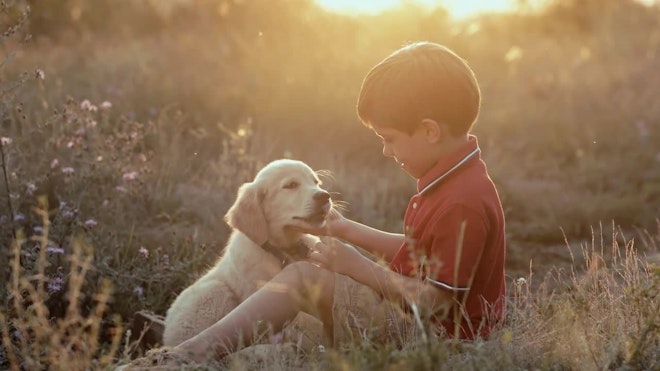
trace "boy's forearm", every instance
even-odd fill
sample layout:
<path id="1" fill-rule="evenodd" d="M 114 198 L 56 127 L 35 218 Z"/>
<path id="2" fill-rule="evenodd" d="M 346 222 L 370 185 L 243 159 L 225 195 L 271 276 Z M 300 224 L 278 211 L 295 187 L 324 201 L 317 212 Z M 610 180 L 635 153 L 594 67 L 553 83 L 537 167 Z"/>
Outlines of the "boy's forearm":
<path id="1" fill-rule="evenodd" d="M 336 232 L 336 237 L 370 252 L 383 257 L 389 262 L 394 254 L 404 241 L 404 235 L 382 231 L 348 219 L 346 219 L 343 224 Z"/>
<path id="2" fill-rule="evenodd" d="M 423 283 L 419 278 L 403 276 L 396 272 L 392 271 L 387 267 L 377 264 L 365 257 L 363 261 L 355 265 L 353 270 L 350 275 L 354 280 L 370 287 L 376 291 L 381 293 L 386 299 L 396 303 L 409 303 L 414 302 L 419 305 L 431 308 L 432 312 L 436 313 L 443 309 L 448 309 L 454 300 L 451 294 L 431 285 Z"/>

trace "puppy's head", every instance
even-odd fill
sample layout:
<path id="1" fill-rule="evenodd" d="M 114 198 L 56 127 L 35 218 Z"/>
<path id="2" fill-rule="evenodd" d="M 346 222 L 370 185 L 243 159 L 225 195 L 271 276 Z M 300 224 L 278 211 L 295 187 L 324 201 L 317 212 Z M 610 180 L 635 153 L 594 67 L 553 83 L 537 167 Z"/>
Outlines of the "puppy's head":
<path id="1" fill-rule="evenodd" d="M 321 183 L 316 173 L 307 165 L 300 161 L 286 159 L 273 161 L 262 169 L 256 176 L 253 182 L 244 184 L 240 187 L 236 201 L 228 211 L 225 219 L 230 226 L 242 232 L 257 244 L 261 245 L 268 241 L 277 246 L 287 246 L 292 244 L 300 237 L 301 233 L 290 227 L 322 226 L 332 206 L 329 193 L 321 187 Z"/>

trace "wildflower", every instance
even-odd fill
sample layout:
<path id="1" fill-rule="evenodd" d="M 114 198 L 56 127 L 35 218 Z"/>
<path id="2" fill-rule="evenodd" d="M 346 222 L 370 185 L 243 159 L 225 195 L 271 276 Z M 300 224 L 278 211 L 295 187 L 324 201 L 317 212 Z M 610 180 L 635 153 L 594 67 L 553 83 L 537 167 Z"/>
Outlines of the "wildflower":
<path id="1" fill-rule="evenodd" d="M 517 279 L 517 283 L 518 285 L 522 285 L 526 283 L 526 279 L 523 277 L 521 277 Z"/>
<path id="2" fill-rule="evenodd" d="M 163 264 L 167 266 L 168 264 L 169 266 L 169 260 L 170 262 L 169 255 L 165 254 L 166 255 L 163 255 L 161 259 L 162 259 Z"/>
<path id="3" fill-rule="evenodd" d="M 45 74 L 44 71 L 40 69 L 36 69 L 35 72 L 35 78 L 42 80 L 46 79 L 45 78 Z"/>
<path id="4" fill-rule="evenodd" d="M 112 107 L 112 103 L 108 101 L 105 101 L 100 104 L 100 108 L 106 110 L 111 108 Z"/>
<path id="5" fill-rule="evenodd" d="M 81 109 L 86 110 L 92 112 L 96 112 L 98 109 L 98 107 L 92 104 L 89 100 L 85 99 L 85 100 L 81 102 L 80 107 Z"/>
<path id="6" fill-rule="evenodd" d="M 73 141 L 69 141 L 67 144 L 67 148 L 73 148 L 75 144 Z"/>
<path id="7" fill-rule="evenodd" d="M 35 184 L 31 182 L 28 182 L 26 186 L 26 193 L 31 196 L 35 192 L 37 188 Z"/>
<path id="8" fill-rule="evenodd" d="M 70 175 L 74 173 L 75 172 L 74 168 L 70 167 L 66 167 L 61 170 L 65 175 Z"/>
<path id="9" fill-rule="evenodd" d="M 18 329 L 14 329 L 13 334 L 13 335 L 16 339 L 21 340 L 23 339 L 23 335 L 22 331 Z"/>
<path id="10" fill-rule="evenodd" d="M 143 297 L 144 291 L 143 287 L 138 285 L 134 287 L 133 292 L 135 295 L 141 298 Z"/>
<path id="11" fill-rule="evenodd" d="M 3 146 L 9 145 L 14 141 L 11 138 L 7 137 L 0 137 L 0 144 Z"/>
<path id="12" fill-rule="evenodd" d="M 51 169 L 55 168 L 59 166 L 59 160 L 56 158 L 52 160 L 50 165 Z"/>
<path id="13" fill-rule="evenodd" d="M 49 281 L 48 286 L 47 288 L 49 293 L 52 294 L 58 292 L 62 290 L 63 281 L 61 277 L 55 277 Z"/>
<path id="14" fill-rule="evenodd" d="M 43 234 L 44 228 L 41 226 L 35 226 L 34 225 L 33 230 L 36 234 Z"/>
<path id="15" fill-rule="evenodd" d="M 84 137 L 86 134 L 86 130 L 83 128 L 81 128 L 75 131 L 74 135 L 80 137 Z"/>
<path id="16" fill-rule="evenodd" d="M 124 181 L 132 181 L 138 178 L 139 173 L 136 171 L 132 171 L 134 172 L 124 173 L 122 177 Z"/>
<path id="17" fill-rule="evenodd" d="M 148 258 L 149 253 L 148 249 L 147 249 L 143 246 L 142 245 L 139 249 L 139 253 L 145 257 L 143 258 Z"/>
<path id="18" fill-rule="evenodd" d="M 282 342 L 283 338 L 283 334 L 281 332 L 279 333 L 278 333 L 271 335 L 269 340 L 271 344 L 279 344 Z"/>
<path id="19" fill-rule="evenodd" d="M 60 247 L 54 246 L 48 246 L 46 249 L 47 254 L 48 253 L 55 254 L 64 254 L 64 249 Z"/>
<path id="20" fill-rule="evenodd" d="M 17 221 L 24 221 L 26 218 L 24 214 L 20 213 L 19 213 L 15 215 L 14 220 Z"/>
<path id="21" fill-rule="evenodd" d="M 128 189 L 126 187 L 122 186 L 118 186 L 114 188 L 116 189 L 116 190 L 120 192 L 124 193 L 128 192 Z"/>
<path id="22" fill-rule="evenodd" d="M 61 214 L 64 219 L 70 220 L 74 218 L 75 218 L 76 213 L 71 210 L 67 209 L 68 210 L 63 210 Z"/>
<path id="23" fill-rule="evenodd" d="M 325 353 L 326 349 L 325 349 L 324 345 L 318 345 L 317 347 L 317 351 L 320 353 Z"/>
<path id="24" fill-rule="evenodd" d="M 91 228 L 95 227 L 98 223 L 93 219 L 89 219 L 85 221 L 84 224 L 87 228 Z"/>
<path id="25" fill-rule="evenodd" d="M 648 138 L 649 134 L 649 130 L 647 125 L 645 121 L 643 120 L 637 120 L 635 123 L 640 139 L 645 140 Z"/>

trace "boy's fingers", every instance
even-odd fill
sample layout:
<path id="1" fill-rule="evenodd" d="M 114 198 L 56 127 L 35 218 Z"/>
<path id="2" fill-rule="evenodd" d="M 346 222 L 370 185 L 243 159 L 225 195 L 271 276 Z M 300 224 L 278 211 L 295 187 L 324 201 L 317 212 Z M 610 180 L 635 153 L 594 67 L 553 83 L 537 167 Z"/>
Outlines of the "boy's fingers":
<path id="1" fill-rule="evenodd" d="M 325 258 L 320 252 L 316 251 L 312 251 L 309 256 L 308 258 L 314 262 L 321 264 L 321 265 L 326 263 L 326 259 Z"/>
<path id="2" fill-rule="evenodd" d="M 322 251 L 326 248 L 326 244 L 321 240 L 315 244 L 313 249 L 315 253 L 316 252 Z"/>
<path id="3" fill-rule="evenodd" d="M 334 242 L 334 238 L 327 236 L 321 236 L 320 239 L 321 242 L 328 246 L 331 246 Z"/>

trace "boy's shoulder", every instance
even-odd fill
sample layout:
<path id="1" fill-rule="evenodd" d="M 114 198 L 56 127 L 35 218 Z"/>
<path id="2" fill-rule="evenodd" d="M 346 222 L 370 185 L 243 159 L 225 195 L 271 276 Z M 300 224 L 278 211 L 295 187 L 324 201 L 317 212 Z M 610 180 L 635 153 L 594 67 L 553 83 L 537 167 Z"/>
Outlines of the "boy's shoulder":
<path id="1" fill-rule="evenodd" d="M 442 208 L 457 207 L 464 207 L 477 210 L 483 210 L 484 205 L 500 205 L 499 197 L 495 187 L 487 172 L 486 165 L 479 159 L 476 160 L 468 164 L 460 171 L 458 171 L 437 187 L 437 189 L 431 191 L 428 196 L 438 206 L 445 206 Z"/>

